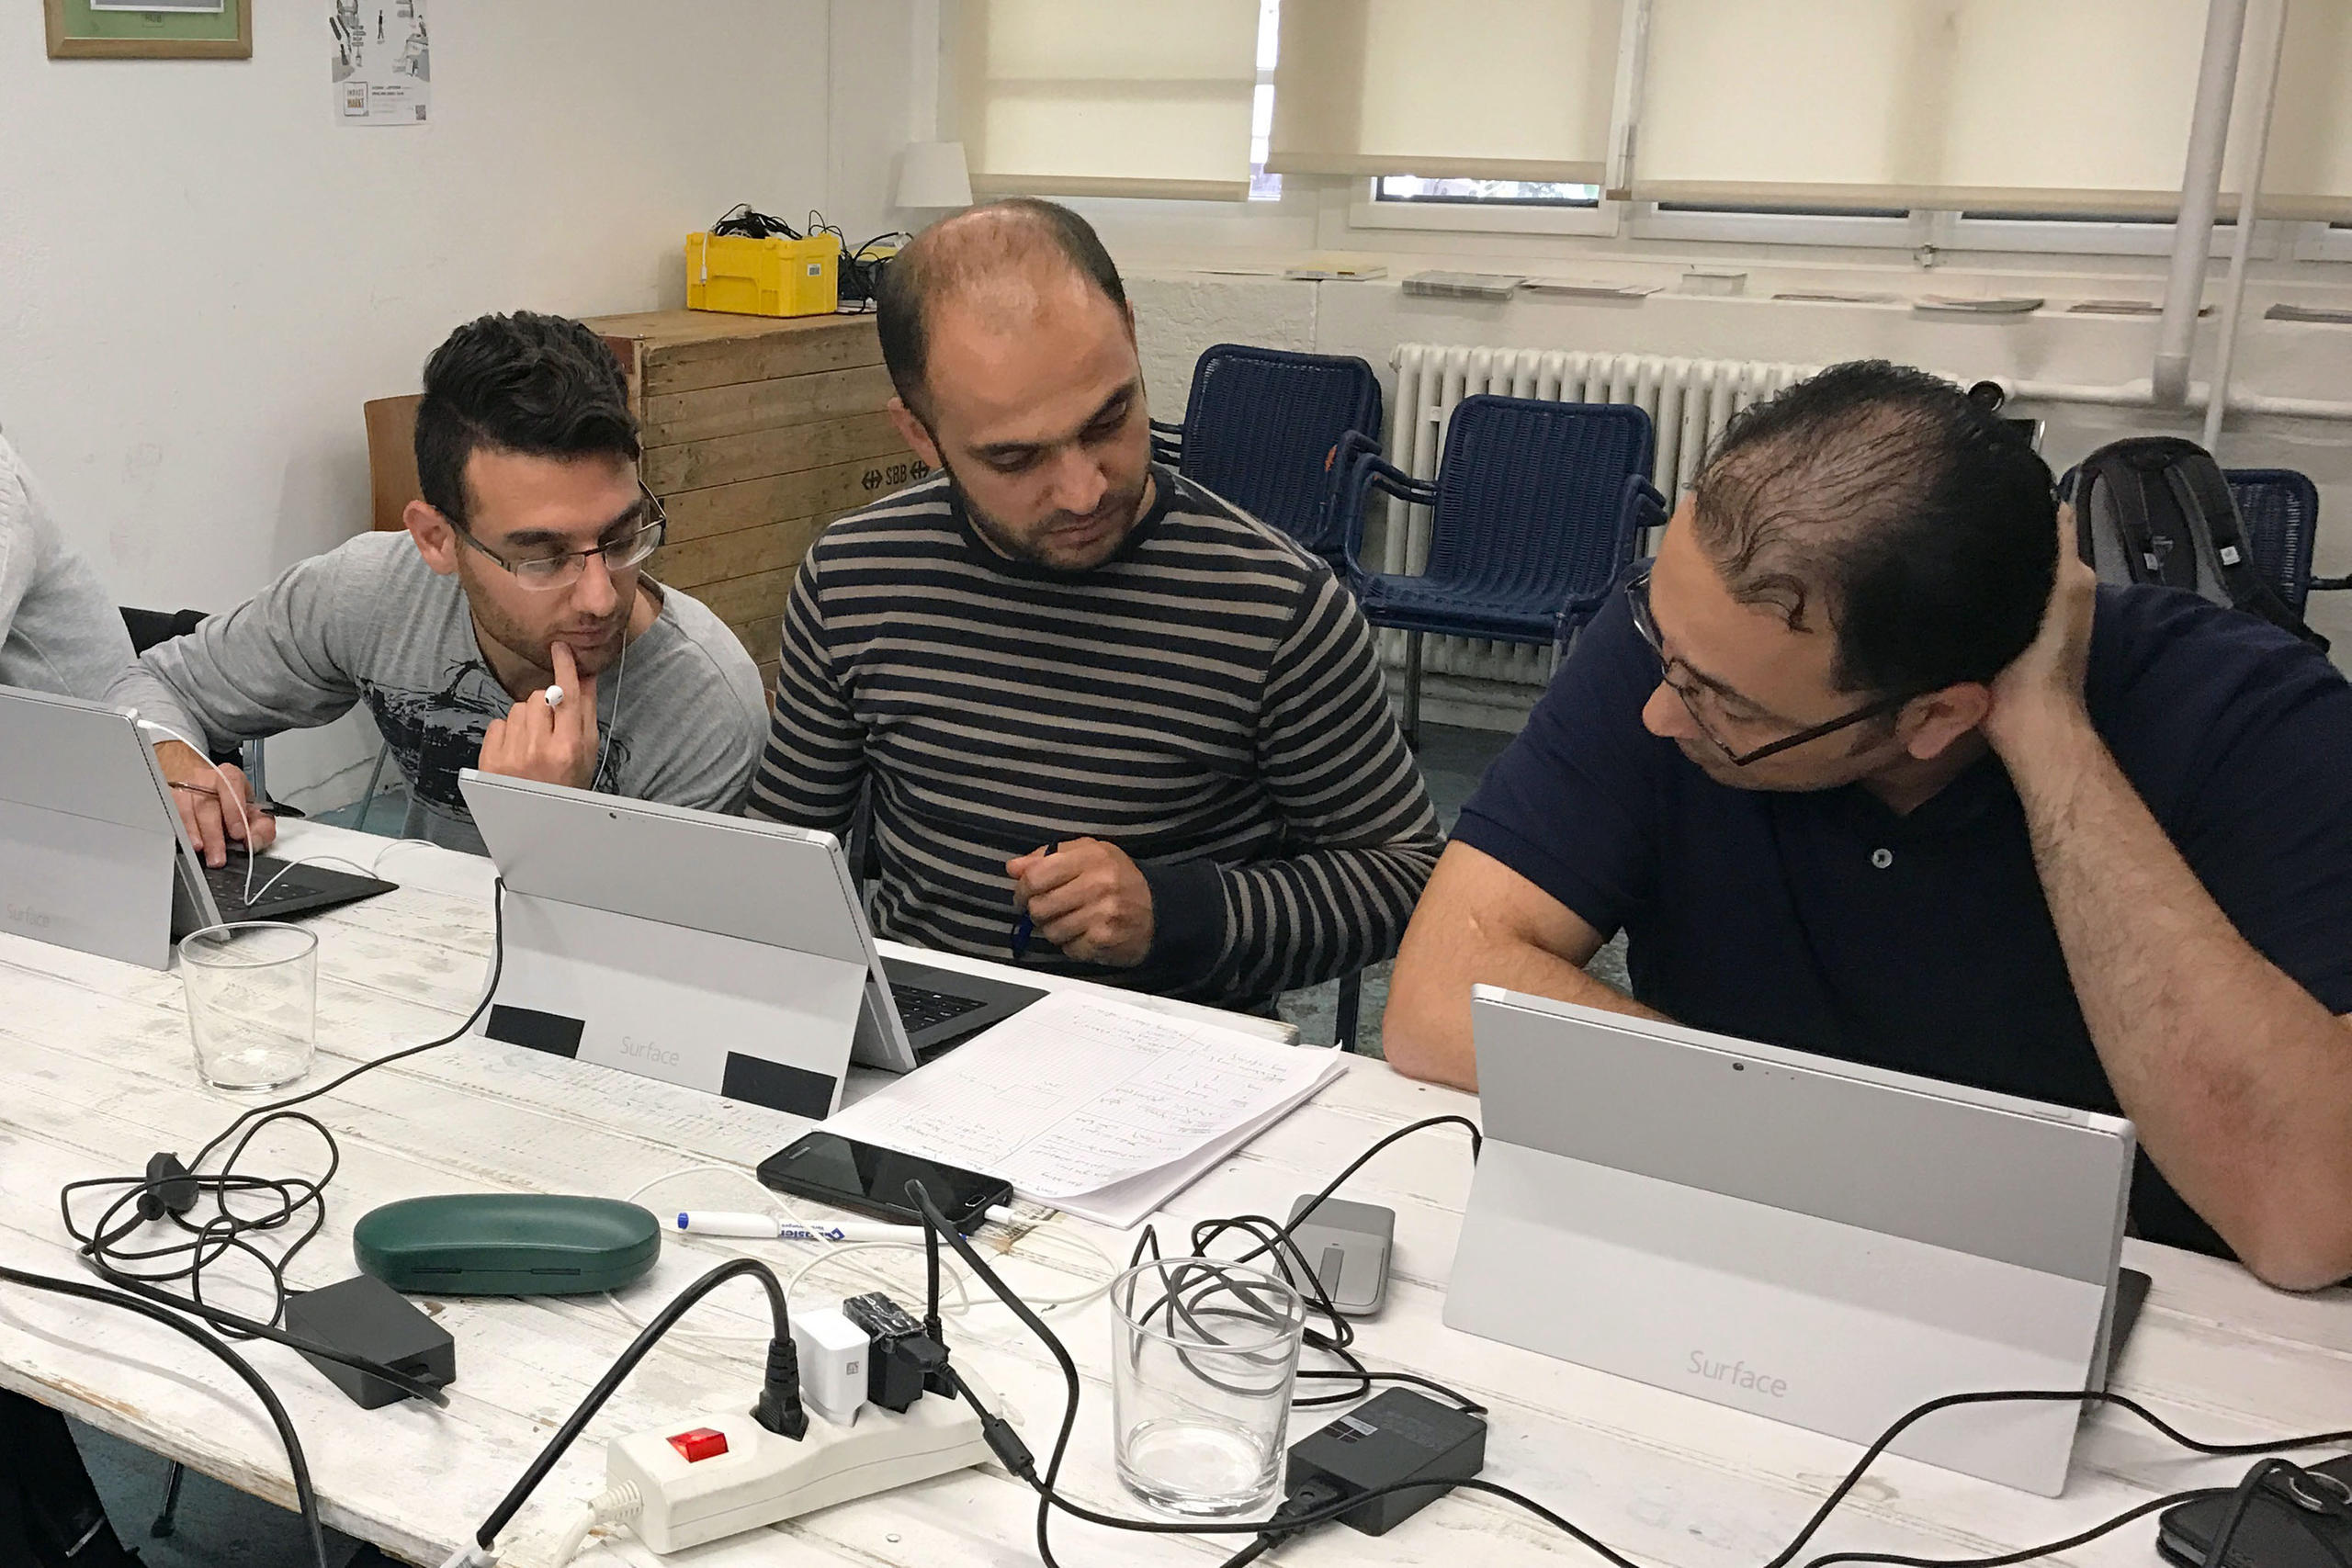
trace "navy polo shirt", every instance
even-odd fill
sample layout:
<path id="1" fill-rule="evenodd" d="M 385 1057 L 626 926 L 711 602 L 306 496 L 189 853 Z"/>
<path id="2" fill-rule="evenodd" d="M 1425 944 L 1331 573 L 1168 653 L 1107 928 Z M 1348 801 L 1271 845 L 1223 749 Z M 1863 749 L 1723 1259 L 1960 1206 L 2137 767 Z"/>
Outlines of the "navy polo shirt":
<path id="1" fill-rule="evenodd" d="M 1906 817 L 1859 784 L 1809 794 L 1742 790 L 1717 784 L 1640 720 L 1660 673 L 1621 595 L 1588 628 L 1513 745 L 1491 767 L 1453 835 L 1521 874 L 1604 935 L 1625 930 L 1633 992 L 1641 1002 L 1696 1028 L 2112 1114 L 2120 1108 L 2084 1023 L 2038 877 L 2020 802 L 1998 757 L 1988 754 Z M 2265 623 L 2172 589 L 2099 588 L 2086 695 L 2092 720 L 2126 776 L 2226 916 L 2254 946 L 2335 1014 L 2352 1013 L 2352 689 L 2323 655 Z M 2142 1235 L 2211 1251 L 2227 1250 L 2142 1156 L 2132 1208 Z M 2101 918 L 2128 923 L 2134 911 L 2119 907 Z"/>

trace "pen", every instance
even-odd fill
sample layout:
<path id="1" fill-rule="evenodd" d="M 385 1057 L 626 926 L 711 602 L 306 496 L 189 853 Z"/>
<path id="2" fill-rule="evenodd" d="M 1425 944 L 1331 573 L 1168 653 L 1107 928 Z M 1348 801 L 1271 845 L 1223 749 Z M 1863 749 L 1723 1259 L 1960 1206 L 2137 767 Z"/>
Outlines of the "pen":
<path id="1" fill-rule="evenodd" d="M 1034 925 L 1030 915 L 1024 910 L 1018 919 L 1011 935 L 1011 950 L 1012 957 L 1017 961 L 1023 959 L 1034 934 Z M 1045 852 L 1049 856 L 1057 852 L 1058 844 L 1057 840 L 1047 846 Z"/>
<path id="2" fill-rule="evenodd" d="M 921 1238 L 922 1227 L 884 1224 L 849 1223 L 818 1225 L 800 1224 L 757 1213 L 701 1211 L 688 1211 L 676 1213 L 676 1226 L 680 1231 L 716 1235 L 830 1243 L 877 1241 L 903 1241 Z"/>

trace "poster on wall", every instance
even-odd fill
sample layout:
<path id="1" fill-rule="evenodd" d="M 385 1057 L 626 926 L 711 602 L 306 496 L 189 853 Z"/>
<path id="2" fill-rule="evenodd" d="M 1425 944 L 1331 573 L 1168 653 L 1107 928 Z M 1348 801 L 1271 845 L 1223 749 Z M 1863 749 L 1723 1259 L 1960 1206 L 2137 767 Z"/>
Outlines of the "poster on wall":
<path id="1" fill-rule="evenodd" d="M 328 0 L 333 45 L 332 68 L 335 117 L 340 124 L 354 126 L 414 126 L 427 121 L 431 95 L 430 62 L 425 0 Z"/>

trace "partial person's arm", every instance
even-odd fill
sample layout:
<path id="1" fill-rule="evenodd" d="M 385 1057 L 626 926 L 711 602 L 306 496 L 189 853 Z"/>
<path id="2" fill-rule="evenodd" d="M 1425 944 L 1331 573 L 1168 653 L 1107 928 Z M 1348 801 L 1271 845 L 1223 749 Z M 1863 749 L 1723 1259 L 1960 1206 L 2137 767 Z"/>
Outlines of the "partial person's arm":
<path id="1" fill-rule="evenodd" d="M 171 740 L 149 731 L 191 835 L 212 864 L 225 857 L 225 835 L 254 848 L 266 848 L 276 835 L 271 819 L 237 811 L 235 802 L 250 800 L 242 773 L 232 766 L 216 772 L 198 753 L 272 734 L 327 725 L 355 705 L 360 691 L 340 657 L 346 616 L 377 611 L 344 603 L 343 550 L 299 562 L 254 598 L 227 614 L 209 616 L 191 634 L 157 645 L 127 668 L 107 694 L 107 702 L 137 708 L 142 719 L 176 733 Z"/>
<path id="2" fill-rule="evenodd" d="M 1206 861 L 1146 864 L 1155 932 L 1148 964 L 1149 984 L 1208 999 L 1260 998 L 1350 973 L 1394 953 L 1443 843 L 1425 785 L 1387 701 L 1372 635 L 1351 598 L 1329 577 L 1320 577 L 1274 659 L 1261 706 L 1256 752 L 1260 776 L 1281 815 L 1290 853 L 1280 859 L 1224 867 Z"/>
<path id="3" fill-rule="evenodd" d="M 2261 1279 L 2287 1289 L 2316 1289 L 2352 1275 L 2352 1029 L 2246 941 L 2151 814 L 2091 724 L 2083 696 L 2097 583 L 2064 539 L 2059 578 L 2040 638 L 1997 682 L 1986 728 L 2023 801 L 2040 876 L 2087 1029 L 2124 1111 L 2137 1125 L 2142 1144 L 2164 1175 Z"/>
<path id="4" fill-rule="evenodd" d="M 134 656 L 120 613 L 95 570 L 68 548 L 42 493 L 5 438 L 0 436 L 0 682 L 96 700 Z"/>
<path id="5" fill-rule="evenodd" d="M 866 774 L 865 732 L 851 705 L 829 642 L 819 585 L 820 562 L 813 551 L 799 571 L 784 617 L 780 661 L 771 709 L 767 741 L 752 780 L 746 812 L 847 839 Z"/>
<path id="6" fill-rule="evenodd" d="M 1604 939 L 1585 920 L 1516 871 L 1467 842 L 1449 843 L 1412 918 L 1393 973 L 1383 1026 L 1383 1052 L 1390 1066 L 1405 1075 L 1475 1091 L 1478 1076 L 1472 1038 L 1471 987 L 1477 983 L 1643 1018 L 1661 1016 L 1584 971 Z"/>

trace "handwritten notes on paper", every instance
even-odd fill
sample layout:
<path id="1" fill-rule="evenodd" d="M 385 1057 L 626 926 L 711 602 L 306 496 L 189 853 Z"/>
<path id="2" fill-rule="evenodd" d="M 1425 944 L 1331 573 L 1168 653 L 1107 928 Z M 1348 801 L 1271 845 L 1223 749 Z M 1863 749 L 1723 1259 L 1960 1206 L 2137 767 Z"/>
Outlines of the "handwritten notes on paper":
<path id="1" fill-rule="evenodd" d="M 1123 1228 L 1135 1224 L 1230 1151 L 1309 1098 L 1345 1067 L 1335 1052 L 1272 1044 L 1214 1025 L 1153 1013 L 1092 993 L 1059 991 L 829 1120 L 827 1131 L 1008 1179 L 1020 1196 Z"/>

